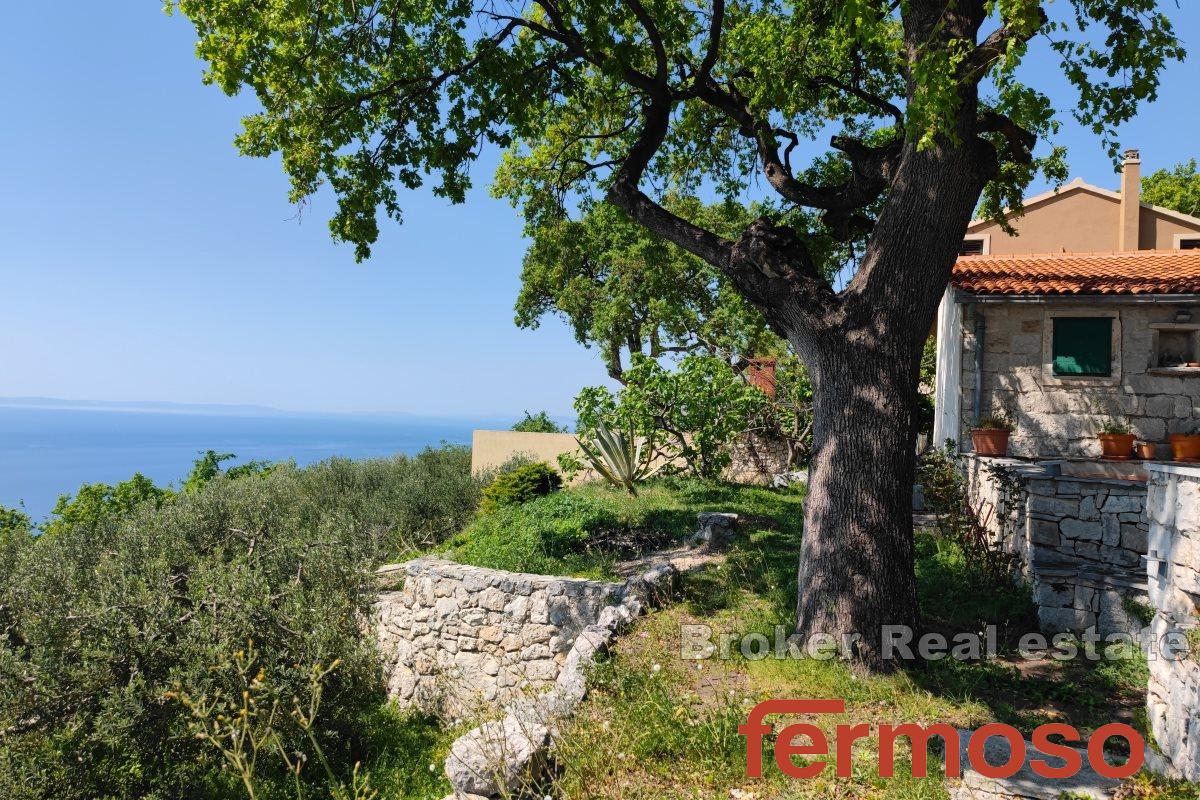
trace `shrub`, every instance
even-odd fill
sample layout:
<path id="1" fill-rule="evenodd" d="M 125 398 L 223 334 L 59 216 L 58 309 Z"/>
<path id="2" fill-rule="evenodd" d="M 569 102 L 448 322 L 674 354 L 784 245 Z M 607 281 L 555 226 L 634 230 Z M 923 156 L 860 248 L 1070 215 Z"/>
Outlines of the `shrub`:
<path id="1" fill-rule="evenodd" d="M 669 462 L 675 468 L 706 479 L 717 479 L 731 460 L 730 447 L 754 425 L 754 421 L 767 413 L 768 400 L 762 392 L 742 379 L 721 359 L 705 355 L 692 354 L 683 358 L 675 369 L 667 369 L 653 359 L 635 355 L 623 377 L 624 384 L 616 395 L 604 387 L 585 387 L 576 398 L 575 409 L 579 418 L 577 429 L 586 438 L 591 438 L 602 422 L 611 430 L 632 431 L 632 436 L 653 443 L 652 460 Z"/>
<path id="2" fill-rule="evenodd" d="M 612 485 L 624 489 L 631 495 L 637 496 L 636 484 L 644 481 L 663 469 L 665 462 L 657 467 L 651 466 L 655 453 L 653 439 L 648 442 L 638 442 L 631 425 L 627 433 L 610 431 L 602 420 L 597 420 L 594 438 L 590 442 L 577 438 L 582 451 L 594 470 Z"/>
<path id="3" fill-rule="evenodd" d="M 173 494 L 170 490 L 157 487 L 151 480 L 140 473 L 136 473 L 133 477 L 114 486 L 102 483 L 86 484 L 80 487 L 75 496 L 61 495 L 52 511 L 52 518 L 42 526 L 44 532 L 51 535 L 69 527 L 85 527 L 92 528 L 131 515 L 140 504 L 147 503 L 157 507 L 170 498 Z"/>
<path id="4" fill-rule="evenodd" d="M 540 411 L 535 414 L 531 414 L 526 410 L 524 418 L 513 425 L 511 430 L 516 432 L 565 433 L 570 432 L 566 426 L 560 426 L 552 420 L 546 411 Z"/>
<path id="5" fill-rule="evenodd" d="M 183 491 L 196 491 L 221 474 L 233 479 L 265 474 L 278 466 L 270 462 L 254 460 L 222 470 L 220 465 L 225 461 L 237 458 L 235 453 L 219 453 L 210 449 L 201 454 L 194 462 L 192 470 L 184 481 Z"/>
<path id="6" fill-rule="evenodd" d="M 197 491 L 181 493 L 160 504 L 138 503 L 129 514 L 60 522 L 54 536 L 3 535 L 0 543 L 0 796 L 82 800 L 86 798 L 226 798 L 240 794 L 216 751 L 194 737 L 187 708 L 169 697 L 180 686 L 194 697 L 241 696 L 235 674 L 218 668 L 252 640 L 267 682 L 284 698 L 307 696 L 313 664 L 342 663 L 323 686 L 323 702 L 312 728 L 342 781 L 370 748 L 368 719 L 378 715 L 383 696 L 375 643 L 360 632 L 370 599 L 370 570 L 383 559 L 439 540 L 474 515 L 480 489 L 469 475 L 469 450 L 450 448 L 366 463 L 335 459 L 304 470 L 285 464 L 253 480 L 217 475 Z M 291 727 L 283 745 L 309 752 L 306 732 Z M 315 786 L 328 782 L 316 763 L 305 766 L 302 779 Z M 282 763 L 264 767 L 263 782 L 286 778 Z"/>
<path id="7" fill-rule="evenodd" d="M 972 505 L 955 444 L 949 441 L 942 450 L 932 449 L 921 456 L 918 462 L 917 474 L 929 510 L 938 515 L 937 527 L 941 536 L 952 543 L 961 555 L 978 589 L 991 592 L 1004 592 L 1012 588 L 1017 574 L 1019 557 L 1004 550 L 984 524 L 985 514 L 982 508 Z M 997 519 L 1004 525 L 1006 517 L 1003 509 L 994 509 Z M 1003 473 L 992 473 L 998 481 L 1006 481 Z"/>
<path id="8" fill-rule="evenodd" d="M 521 465 L 509 470 L 500 472 L 493 481 L 483 492 L 483 509 L 488 513 L 502 506 L 521 504 L 556 491 L 562 486 L 562 478 L 546 461 Z"/>

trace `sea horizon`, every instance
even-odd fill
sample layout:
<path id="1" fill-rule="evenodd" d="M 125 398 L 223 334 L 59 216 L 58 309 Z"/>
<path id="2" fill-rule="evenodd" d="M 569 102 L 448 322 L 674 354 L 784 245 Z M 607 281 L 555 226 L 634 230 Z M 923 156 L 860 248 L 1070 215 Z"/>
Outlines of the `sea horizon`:
<path id="1" fill-rule="evenodd" d="M 374 458 L 414 453 L 444 444 L 469 445 L 474 428 L 508 427 L 517 419 L 456 417 L 438 418 L 405 413 L 297 412 L 259 407 L 131 402 L 61 401 L 50 398 L 0 398 L 0 505 L 23 510 L 37 522 L 47 517 L 60 495 L 75 493 L 83 483 L 119 483 L 139 472 L 161 486 L 180 485 L 198 456 L 208 449 L 237 455 L 227 466 L 253 460 L 294 461 L 301 467 L 333 457 Z"/>

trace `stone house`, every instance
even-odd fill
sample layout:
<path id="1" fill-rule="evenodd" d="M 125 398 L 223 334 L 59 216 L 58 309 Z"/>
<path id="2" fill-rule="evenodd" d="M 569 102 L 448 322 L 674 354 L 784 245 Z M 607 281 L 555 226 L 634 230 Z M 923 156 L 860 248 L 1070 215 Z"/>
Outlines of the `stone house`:
<path id="1" fill-rule="evenodd" d="M 1037 603 L 1042 627 L 1049 632 L 1138 632 L 1148 619 L 1146 561 L 1148 549 L 1147 463 L 1101 461 L 1097 427 L 1109 416 L 1126 420 L 1140 439 L 1158 445 L 1157 458 L 1170 458 L 1167 434 L 1197 432 L 1200 421 L 1200 219 L 1140 202 L 1141 169 L 1137 151 L 1126 153 L 1120 192 L 1075 181 L 1060 190 L 1026 200 L 1023 216 L 1010 218 L 1012 232 L 989 220 L 972 222 L 938 314 L 935 444 L 955 439 L 964 457 L 972 506 L 1003 546 L 1018 556 Z M 969 451 L 972 423 L 999 406 L 1009 412 L 1017 424 L 1006 459 L 979 457 Z"/>
<path id="2" fill-rule="evenodd" d="M 935 442 L 955 439 L 968 449 L 971 424 L 997 406 L 1009 409 L 1018 425 L 1010 444 L 1011 455 L 1027 458 L 1094 458 L 1100 454 L 1095 428 L 1107 416 L 1125 416 L 1139 439 L 1160 444 L 1158 457 L 1168 456 L 1167 434 L 1194 431 L 1200 422 L 1200 367 L 1187 367 L 1188 362 L 1200 363 L 1200 219 L 1140 202 L 1140 160 L 1136 151 L 1126 153 L 1120 193 L 1076 181 L 1059 190 L 1026 200 L 1024 215 L 1011 220 L 1016 236 L 990 221 L 972 222 L 939 313 Z"/>

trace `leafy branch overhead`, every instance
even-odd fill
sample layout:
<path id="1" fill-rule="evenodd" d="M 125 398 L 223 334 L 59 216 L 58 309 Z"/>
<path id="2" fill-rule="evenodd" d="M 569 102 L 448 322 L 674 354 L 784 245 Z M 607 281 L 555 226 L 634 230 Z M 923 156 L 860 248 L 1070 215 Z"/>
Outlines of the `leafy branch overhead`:
<path id="1" fill-rule="evenodd" d="M 303 201 L 328 182 L 339 200 L 331 231 L 365 259 L 378 236 L 377 208 L 400 219 L 399 190 L 432 182 L 435 193 L 460 202 L 471 184 L 470 166 L 488 143 L 507 149 L 493 190 L 521 205 L 534 232 L 607 197 L 641 223 L 690 253 L 729 269 L 737 248 L 768 244 L 804 254 L 805 242 L 761 219 L 731 233 L 693 222 L 672 210 L 666 199 L 708 187 L 730 199 L 761 178 L 784 206 L 819 211 L 827 233 L 845 240 L 872 228 L 875 204 L 894 186 L 906 142 L 924 148 L 940 138 L 980 147 L 987 211 L 998 213 L 1040 169 L 1062 178 L 1061 152 L 1035 155 L 1035 142 L 1055 131 L 1055 110 L 1046 94 L 1019 81 L 1017 72 L 1032 38 L 1045 37 L 1079 96 L 1076 114 L 1116 149 L 1115 128 L 1132 115 L 1139 101 L 1155 97 L 1161 65 L 1184 54 L 1156 0 L 1076 0 L 1052 6 L 1062 16 L 1051 19 L 1037 0 L 812 0 L 688 3 L 671 0 L 404 3 L 396 0 L 350 3 L 294 3 L 283 0 L 179 0 L 176 6 L 194 22 L 200 37 L 196 52 L 209 63 L 207 79 L 231 94 L 250 87 L 264 110 L 248 117 L 237 144 L 250 155 L 281 153 L 295 202 Z M 828 294 L 823 276 L 802 266 L 788 274 L 737 275 L 734 279 L 751 298 L 776 290 Z M 812 181 L 792 159 L 798 145 L 836 129 L 829 144 L 839 175 Z"/>

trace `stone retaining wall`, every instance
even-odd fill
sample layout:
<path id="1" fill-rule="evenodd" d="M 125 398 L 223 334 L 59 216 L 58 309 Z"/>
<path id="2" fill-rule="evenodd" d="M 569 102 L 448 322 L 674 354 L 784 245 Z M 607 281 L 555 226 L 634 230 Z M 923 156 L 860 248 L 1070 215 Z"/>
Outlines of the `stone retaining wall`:
<path id="1" fill-rule="evenodd" d="M 1117 633 L 1137 634 L 1145 625 L 1139 609 L 1149 610 L 1143 557 L 1146 553 L 1149 526 L 1145 508 L 1146 485 L 1135 481 L 1060 476 L 1055 464 L 1037 464 L 1020 460 L 967 455 L 966 460 L 969 498 L 995 538 L 1006 550 L 1019 556 L 1023 575 L 1032 587 L 1042 629 L 1049 633 L 1070 632 L 1081 635 L 1093 627 L 1101 636 Z"/>
<path id="2" fill-rule="evenodd" d="M 374 604 L 375 625 L 385 663 L 389 695 L 403 706 L 413 706 L 448 718 L 469 715 L 486 704 L 509 702 L 523 693 L 552 687 L 577 636 L 588 626 L 596 623 L 603 609 L 617 601 L 624 587 L 613 583 L 489 570 L 432 558 L 422 558 L 380 569 L 381 590 Z"/>
<path id="3" fill-rule="evenodd" d="M 1150 598 L 1154 607 L 1153 641 L 1166 644 L 1150 660 L 1150 678 L 1147 705 L 1151 727 L 1157 745 L 1181 777 L 1200 782 L 1200 639 L 1195 631 L 1200 630 L 1200 468 L 1151 464 L 1149 488 L 1150 539 L 1148 565 L 1150 580 Z M 1174 653 L 1173 643 L 1183 650 L 1193 641 L 1190 653 Z"/>

